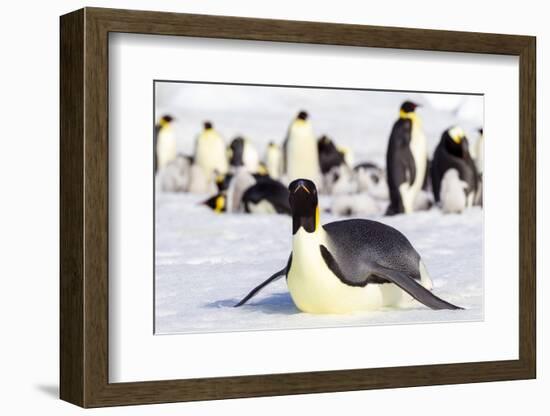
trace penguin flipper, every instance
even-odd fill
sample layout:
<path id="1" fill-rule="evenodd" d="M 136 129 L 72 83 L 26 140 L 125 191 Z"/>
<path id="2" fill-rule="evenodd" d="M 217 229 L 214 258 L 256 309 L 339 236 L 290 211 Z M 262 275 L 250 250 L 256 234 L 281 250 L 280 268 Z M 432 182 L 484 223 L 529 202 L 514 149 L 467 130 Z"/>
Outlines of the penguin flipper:
<path id="1" fill-rule="evenodd" d="M 415 280 L 411 278 L 406 274 L 399 271 L 386 268 L 378 265 L 373 271 L 375 275 L 383 278 L 395 284 L 414 298 L 421 303 L 430 308 L 436 310 L 448 309 L 449 310 L 462 310 L 463 308 L 452 304 L 438 297 Z"/>
<path id="2" fill-rule="evenodd" d="M 238 307 L 243 305 L 249 300 L 253 297 L 263 288 L 272 282 L 277 280 L 286 274 L 286 268 L 283 269 L 278 271 L 265 281 L 256 287 L 240 301 L 236 304 L 235 303 L 234 307 Z"/>
<path id="3" fill-rule="evenodd" d="M 394 180 L 394 184 L 398 187 L 403 183 L 413 184 L 416 177 L 416 165 L 414 157 L 410 148 L 410 143 L 412 139 L 412 123 L 408 120 L 399 120 L 402 121 L 397 123 L 389 140 L 394 142 L 395 150 L 397 152 L 392 168 L 392 175 Z"/>
<path id="4" fill-rule="evenodd" d="M 233 307 L 239 307 L 243 305 L 247 302 L 253 297 L 262 289 L 266 286 L 275 281 L 286 275 L 290 267 L 292 256 L 291 254 L 287 266 L 280 270 L 275 273 L 262 283 L 253 289 L 240 301 Z"/>

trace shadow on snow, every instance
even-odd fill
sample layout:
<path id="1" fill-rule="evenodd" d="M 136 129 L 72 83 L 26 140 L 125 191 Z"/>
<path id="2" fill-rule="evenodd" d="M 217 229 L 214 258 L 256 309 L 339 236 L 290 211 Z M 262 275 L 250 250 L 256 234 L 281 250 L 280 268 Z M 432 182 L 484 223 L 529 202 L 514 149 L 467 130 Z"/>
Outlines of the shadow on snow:
<path id="1" fill-rule="evenodd" d="M 231 308 L 234 310 L 243 310 L 253 312 L 263 312 L 267 314 L 278 314 L 291 315 L 301 313 L 294 304 L 288 292 L 283 292 L 279 293 L 275 293 L 258 300 L 251 300 L 244 305 L 234 309 L 234 305 L 238 303 L 241 299 L 225 299 L 212 302 L 205 305 L 208 308 Z"/>

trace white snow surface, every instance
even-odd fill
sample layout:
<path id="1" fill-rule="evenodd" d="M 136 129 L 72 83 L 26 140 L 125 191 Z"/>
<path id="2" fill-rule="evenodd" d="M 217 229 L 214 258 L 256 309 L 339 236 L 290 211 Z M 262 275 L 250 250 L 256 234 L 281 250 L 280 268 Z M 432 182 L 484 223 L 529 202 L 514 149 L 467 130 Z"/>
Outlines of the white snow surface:
<path id="1" fill-rule="evenodd" d="M 294 305 L 288 292 L 284 278 L 266 287 L 245 305 L 238 308 L 232 307 L 253 288 L 286 265 L 291 249 L 291 218 L 283 215 L 217 214 L 199 203 L 208 195 L 158 193 L 156 200 L 155 334 L 162 334 L 278 329 L 462 321 L 483 320 L 482 235 L 482 210 L 476 206 L 459 215 L 444 214 L 438 209 L 406 215 L 372 218 L 397 228 L 408 238 L 422 257 L 434 283 L 434 293 L 446 300 L 466 309 L 458 311 L 434 311 L 414 301 L 405 308 L 364 312 L 347 315 L 315 315 L 300 312 Z M 322 224 L 340 219 L 323 213 Z"/>

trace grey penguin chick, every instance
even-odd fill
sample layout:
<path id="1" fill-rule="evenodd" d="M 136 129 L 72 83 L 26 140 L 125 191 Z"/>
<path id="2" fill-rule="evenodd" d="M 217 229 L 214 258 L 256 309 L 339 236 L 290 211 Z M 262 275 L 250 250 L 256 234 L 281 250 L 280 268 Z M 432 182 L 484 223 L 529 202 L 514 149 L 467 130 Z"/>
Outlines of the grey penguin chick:
<path id="1" fill-rule="evenodd" d="M 451 168 L 444 173 L 441 183 L 440 196 L 441 209 L 445 213 L 462 213 L 466 207 L 467 203 L 466 191 L 468 187 L 468 184 L 460 179 L 458 170 Z"/>

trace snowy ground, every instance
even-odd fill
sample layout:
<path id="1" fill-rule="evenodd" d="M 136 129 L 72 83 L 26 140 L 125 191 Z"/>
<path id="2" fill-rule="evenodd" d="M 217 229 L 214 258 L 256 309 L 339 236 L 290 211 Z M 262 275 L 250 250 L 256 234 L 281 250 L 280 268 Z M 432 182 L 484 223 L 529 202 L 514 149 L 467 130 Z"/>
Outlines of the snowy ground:
<path id="1" fill-rule="evenodd" d="M 401 216 L 375 218 L 398 229 L 406 235 L 423 258 L 434 282 L 434 294 L 463 307 L 464 311 L 433 311 L 416 302 L 408 308 L 359 313 L 351 315 L 314 315 L 302 313 L 293 305 L 284 278 L 267 287 L 248 304 L 238 309 L 232 306 L 254 287 L 285 265 L 291 249 L 291 220 L 289 216 L 277 215 L 256 216 L 243 214 L 218 215 L 198 204 L 205 196 L 185 194 L 158 194 L 156 202 L 156 334 L 323 327 L 452 321 L 470 321 L 483 319 L 482 238 L 482 209 L 474 208 L 460 215 L 444 215 L 438 209 Z M 322 224 L 337 219 L 324 213 Z"/>

